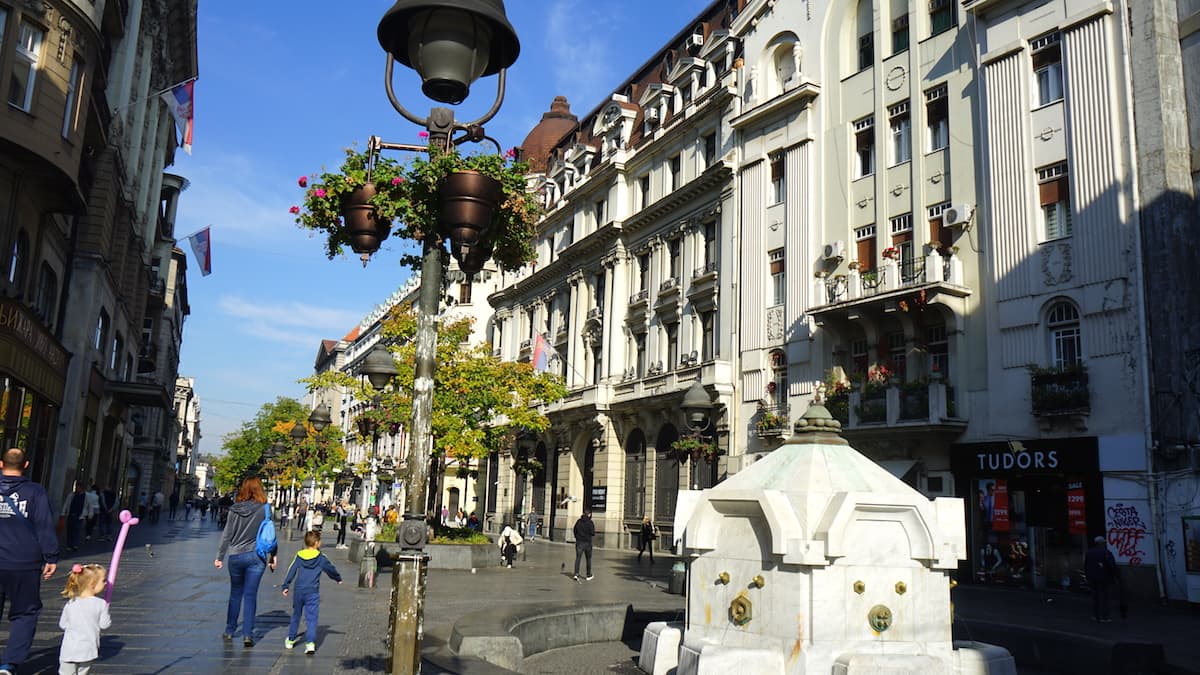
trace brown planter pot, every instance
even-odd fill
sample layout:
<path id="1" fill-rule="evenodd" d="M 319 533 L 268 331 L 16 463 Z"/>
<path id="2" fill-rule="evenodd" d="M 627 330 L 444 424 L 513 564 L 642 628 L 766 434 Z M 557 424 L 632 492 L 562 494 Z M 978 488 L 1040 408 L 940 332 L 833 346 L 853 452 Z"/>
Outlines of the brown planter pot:
<path id="1" fill-rule="evenodd" d="M 472 247 L 480 243 L 491 226 L 495 210 L 502 196 L 502 184 L 497 180 L 475 171 L 460 171 L 446 175 L 439 187 L 440 206 L 439 225 L 444 236 L 450 239 L 452 251 L 464 245 Z"/>
<path id="2" fill-rule="evenodd" d="M 377 251 L 390 232 L 390 221 L 378 219 L 376 207 L 368 201 L 376 194 L 375 183 L 367 182 L 363 187 L 350 193 L 343 201 L 342 208 L 345 229 L 353 252 L 361 254 L 370 254 Z"/>

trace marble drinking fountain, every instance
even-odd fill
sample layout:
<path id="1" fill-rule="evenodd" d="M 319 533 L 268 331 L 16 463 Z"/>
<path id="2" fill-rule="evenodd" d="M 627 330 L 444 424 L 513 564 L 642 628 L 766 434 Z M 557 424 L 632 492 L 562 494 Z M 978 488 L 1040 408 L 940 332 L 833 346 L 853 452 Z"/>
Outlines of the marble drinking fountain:
<path id="1" fill-rule="evenodd" d="M 795 424 L 793 437 L 779 448 L 701 495 L 683 533 L 682 552 L 689 562 L 685 623 L 653 623 L 645 630 L 638 666 L 651 674 L 776 674 L 1015 674 L 1015 663 L 1006 649 L 974 642 L 955 642 L 952 638 L 951 573 L 965 556 L 965 510 L 961 498 L 927 498 L 851 447 L 839 434 L 840 424 L 817 402 Z"/>

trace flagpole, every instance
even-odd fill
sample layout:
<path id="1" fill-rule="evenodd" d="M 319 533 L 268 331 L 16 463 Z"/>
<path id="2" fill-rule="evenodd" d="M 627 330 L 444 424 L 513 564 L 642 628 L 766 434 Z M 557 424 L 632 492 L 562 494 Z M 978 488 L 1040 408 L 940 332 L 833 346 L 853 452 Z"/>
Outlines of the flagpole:
<path id="1" fill-rule="evenodd" d="M 123 110 L 132 106 L 158 97 L 173 90 L 178 87 L 198 80 L 198 76 L 194 76 L 164 89 L 148 95 L 142 98 L 134 100 L 113 109 L 114 114 L 118 113 Z"/>

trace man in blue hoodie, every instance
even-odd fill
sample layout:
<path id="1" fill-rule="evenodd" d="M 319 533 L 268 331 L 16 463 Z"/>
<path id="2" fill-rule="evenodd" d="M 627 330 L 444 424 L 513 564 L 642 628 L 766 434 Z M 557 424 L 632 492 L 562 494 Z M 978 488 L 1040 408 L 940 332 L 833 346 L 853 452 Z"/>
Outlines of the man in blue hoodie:
<path id="1" fill-rule="evenodd" d="M 315 531 L 307 531 L 304 536 L 305 548 L 299 551 L 289 567 L 282 589 L 283 596 L 289 595 L 288 587 L 295 578 L 295 593 L 293 597 L 293 613 L 285 645 L 285 649 L 293 649 L 297 641 L 297 636 L 301 614 L 306 618 L 306 638 L 305 653 L 311 655 L 315 653 L 316 632 L 319 614 L 319 584 L 322 571 L 338 583 L 342 584 L 342 578 L 331 561 L 320 552 L 320 533 Z"/>
<path id="2" fill-rule="evenodd" d="M 0 675 L 15 675 L 17 667 L 27 658 L 34 636 L 41 607 L 40 581 L 50 578 L 56 571 L 59 550 L 53 515 L 45 489 L 22 475 L 29 465 L 23 449 L 12 448 L 5 451 L 0 462 L 0 597 L 6 597 L 9 605 L 9 634 L 3 655 L 0 659 Z"/>

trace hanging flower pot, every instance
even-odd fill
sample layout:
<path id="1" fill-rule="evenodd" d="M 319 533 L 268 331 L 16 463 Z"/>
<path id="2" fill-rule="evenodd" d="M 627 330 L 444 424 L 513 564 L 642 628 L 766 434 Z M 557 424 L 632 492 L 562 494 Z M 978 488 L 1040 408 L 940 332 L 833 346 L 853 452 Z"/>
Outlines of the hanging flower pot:
<path id="1" fill-rule="evenodd" d="M 346 195 L 342 203 L 342 214 L 344 219 L 346 233 L 353 251 L 360 254 L 371 254 L 377 251 L 382 243 L 389 235 L 390 223 L 386 220 L 379 219 L 377 209 L 369 200 L 376 195 L 376 185 L 372 182 L 366 182 L 363 186 Z"/>
<path id="2" fill-rule="evenodd" d="M 495 210 L 502 196 L 502 184 L 497 180 L 472 169 L 447 174 L 439 186 L 440 208 L 438 223 L 442 234 L 451 241 L 451 251 L 463 246 L 474 247 L 482 241 L 490 228 Z"/>

